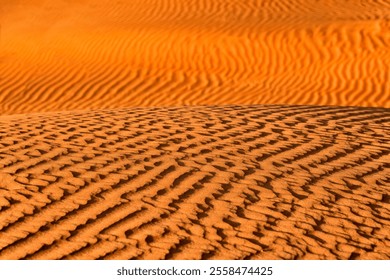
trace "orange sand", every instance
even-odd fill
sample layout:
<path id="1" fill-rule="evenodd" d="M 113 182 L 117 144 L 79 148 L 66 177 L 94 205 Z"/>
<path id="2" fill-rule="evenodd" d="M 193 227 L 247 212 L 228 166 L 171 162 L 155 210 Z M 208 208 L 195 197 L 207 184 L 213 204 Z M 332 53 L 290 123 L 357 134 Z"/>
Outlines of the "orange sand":
<path id="1" fill-rule="evenodd" d="M 0 115 L 19 113 L 64 110 L 145 106 L 165 106 L 213 104 L 298 104 L 370 106 L 390 107 L 390 2 L 382 0 L 341 1 L 331 0 L 310 1 L 298 0 L 218 0 L 214 1 L 202 0 L 141 0 L 123 1 L 101 0 L 21 0 L 0 2 Z"/>
<path id="2" fill-rule="evenodd" d="M 336 1 L 272 0 L 128 0 L 17 0 L 0 2 L 0 259 L 390 259 L 390 2 L 385 0 Z"/>
<path id="3" fill-rule="evenodd" d="M 329 107 L 258 105 L 254 106 L 232 106 L 120 109 L 19 115 L 0 117 L 0 259 L 390 259 L 390 109 L 376 108 Z"/>

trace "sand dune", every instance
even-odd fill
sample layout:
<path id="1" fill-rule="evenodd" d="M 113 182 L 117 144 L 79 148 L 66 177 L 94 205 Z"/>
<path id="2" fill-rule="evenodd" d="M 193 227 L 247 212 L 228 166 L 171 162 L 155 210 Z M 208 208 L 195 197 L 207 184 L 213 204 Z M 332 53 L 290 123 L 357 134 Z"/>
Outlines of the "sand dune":
<path id="1" fill-rule="evenodd" d="M 342 1 L 244 0 L 215 1 L 197 0 L 134 0 L 130 1 L 88 0 L 20 0 L 0 2 L 0 259 L 390 259 L 390 2 L 383 0 Z"/>
<path id="2" fill-rule="evenodd" d="M 144 108 L 29 114 L 0 117 L 0 259 L 390 259 L 390 109 L 378 108 L 253 105 L 249 106 L 212 106 L 165 108 Z"/>
<path id="3" fill-rule="evenodd" d="M 318 1 L 266 0 L 246 1 L 240 0 L 218 1 L 194 0 L 186 1 L 168 0 L 98 1 L 86 0 L 68 1 L 21 0 L 0 2 L 1 39 L 0 44 L 0 114 L 123 107 L 168 106 L 216 104 L 298 104 L 390 107 L 390 5 L 388 1 L 344 1 L 326 0 Z"/>

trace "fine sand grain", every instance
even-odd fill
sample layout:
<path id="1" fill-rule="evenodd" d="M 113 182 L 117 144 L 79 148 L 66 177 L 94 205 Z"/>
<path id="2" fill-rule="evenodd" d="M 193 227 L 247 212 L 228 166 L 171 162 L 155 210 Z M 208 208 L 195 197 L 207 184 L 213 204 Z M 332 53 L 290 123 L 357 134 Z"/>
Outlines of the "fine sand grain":
<path id="1" fill-rule="evenodd" d="M 29 114 L 0 117 L 0 259 L 390 259 L 390 109 L 380 108 L 294 106 L 281 105 L 144 108 Z"/>
<path id="2" fill-rule="evenodd" d="M 180 0 L 139 0 L 123 1 L 101 0 L 21 0 L 17 1 L 0 1 L 0 115 L 31 112 L 129 107 L 223 104 L 295 104 L 390 107 L 390 2 L 383 0 L 340 1 L 336 0 Z"/>

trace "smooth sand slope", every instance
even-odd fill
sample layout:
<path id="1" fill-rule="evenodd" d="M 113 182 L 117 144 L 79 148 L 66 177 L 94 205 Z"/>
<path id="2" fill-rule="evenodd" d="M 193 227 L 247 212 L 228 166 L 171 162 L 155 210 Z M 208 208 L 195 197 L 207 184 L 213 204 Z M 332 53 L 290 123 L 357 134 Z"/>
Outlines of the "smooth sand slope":
<path id="1" fill-rule="evenodd" d="M 226 106 L 122 109 L 0 116 L 0 259 L 390 259 L 390 109 L 376 108 L 254 105 L 250 106 Z"/>
<path id="2" fill-rule="evenodd" d="M 143 106 L 167 106 L 215 104 L 303 104 L 390 107 L 390 2 L 385 0 L 359 0 L 353 1 L 315 0 L 141 0 L 123 1 L 101 0 L 21 0 L 0 2 L 0 115 L 31 112 Z"/>

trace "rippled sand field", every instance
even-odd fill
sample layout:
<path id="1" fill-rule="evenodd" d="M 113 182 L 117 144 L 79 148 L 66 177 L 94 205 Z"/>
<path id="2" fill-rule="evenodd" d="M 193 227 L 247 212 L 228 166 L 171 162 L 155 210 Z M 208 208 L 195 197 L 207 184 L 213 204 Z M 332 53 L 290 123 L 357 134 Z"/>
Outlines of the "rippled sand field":
<path id="1" fill-rule="evenodd" d="M 120 1 L 98 0 L 17 0 L 0 2 L 0 259 L 385 259 L 390 260 L 390 1 L 381 0 L 339 1 L 331 0 L 226 0 L 144 0 Z"/>
<path id="2" fill-rule="evenodd" d="M 343 1 L 329 0 L 314 1 L 292 0 L 230 0 L 226 1 L 190 0 L 134 0 L 130 1 L 92 0 L 18 0 L 20 1 L 1 1 L 0 109 L 1 114 L 64 110 L 148 106 L 167 106 L 221 104 L 297 104 L 369 106 L 390 107 L 390 1 L 370 0 Z"/>
<path id="3" fill-rule="evenodd" d="M 121 109 L 38 114 L 0 118 L 0 208 L 0 258 L 5 259 L 390 259 L 390 113 L 389 109 L 264 105 L 248 106 L 233 106 Z"/>

